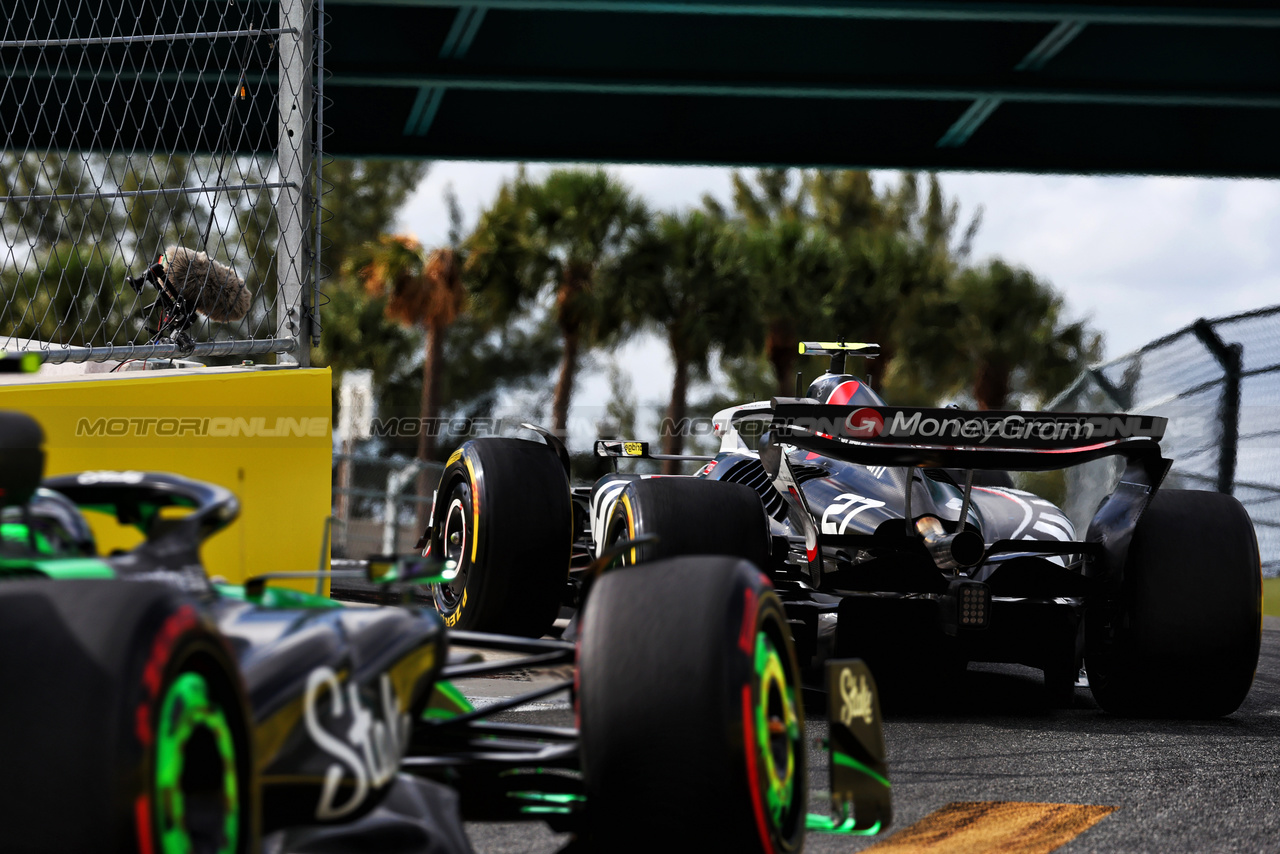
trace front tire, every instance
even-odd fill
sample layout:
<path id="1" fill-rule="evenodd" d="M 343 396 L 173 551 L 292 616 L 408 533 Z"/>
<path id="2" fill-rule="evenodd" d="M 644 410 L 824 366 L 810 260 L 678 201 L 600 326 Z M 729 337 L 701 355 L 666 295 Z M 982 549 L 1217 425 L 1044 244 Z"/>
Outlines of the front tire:
<path id="1" fill-rule="evenodd" d="M 573 541 L 573 516 L 567 476 L 557 455 L 544 444 L 521 439 L 485 438 L 467 441 L 449 462 L 437 493 L 431 543 L 433 554 L 457 562 L 456 574 L 452 580 L 435 586 L 433 593 L 436 606 L 450 628 L 539 637 L 551 630 L 564 597 Z"/>
<path id="2" fill-rule="evenodd" d="M 744 558 L 763 570 L 769 567 L 769 523 L 759 496 L 746 485 L 686 477 L 664 477 L 633 481 L 626 486 L 613 508 L 606 533 L 606 542 L 610 544 L 649 535 L 655 535 L 658 540 L 629 549 L 622 557 L 624 563 L 632 564 L 685 555 L 726 555 Z"/>
<path id="3" fill-rule="evenodd" d="M 1086 665 L 1093 697 L 1105 711 L 1122 715 L 1212 719 L 1235 712 L 1249 692 L 1258 661 L 1261 639 L 1261 572 L 1258 546 L 1252 524 L 1241 503 L 1229 495 L 1201 491 L 1159 490 L 1135 527 L 1121 584 L 1110 603 L 1086 603 Z"/>
<path id="4" fill-rule="evenodd" d="M 722 850 L 738 852 L 796 852 L 802 846 L 807 806 L 807 773 L 799 672 L 783 608 L 765 577 L 752 564 L 730 557 L 688 557 L 606 572 L 591 590 L 583 615 L 578 697 L 583 770 L 588 794 L 590 839 L 604 851 L 653 851 L 658 842 L 667 850 Z M 637 832 L 635 816 L 644 816 L 643 834 Z"/>

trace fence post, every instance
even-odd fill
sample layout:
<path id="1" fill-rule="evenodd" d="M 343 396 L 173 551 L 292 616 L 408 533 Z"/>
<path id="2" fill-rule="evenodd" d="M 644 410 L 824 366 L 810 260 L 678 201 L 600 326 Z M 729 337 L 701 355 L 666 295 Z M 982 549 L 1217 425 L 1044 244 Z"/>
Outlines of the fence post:
<path id="1" fill-rule="evenodd" d="M 295 29 L 297 33 L 281 33 L 279 44 L 278 135 L 277 160 L 283 184 L 277 200 L 278 214 L 276 337 L 293 339 L 295 346 L 293 352 L 278 354 L 278 364 L 309 365 L 310 331 L 304 301 L 307 278 L 313 271 L 309 242 L 311 218 L 310 205 L 312 166 L 312 80 L 313 47 L 311 21 L 312 0 L 280 0 L 279 21 L 281 30 Z"/>
<path id="2" fill-rule="evenodd" d="M 1222 442 L 1220 448 L 1217 492 L 1233 494 L 1239 433 L 1240 386 L 1243 362 L 1243 347 L 1240 343 L 1225 344 L 1211 324 L 1202 317 L 1193 324 L 1193 332 L 1219 363 L 1224 372 L 1224 384 L 1220 407 L 1220 417 L 1222 424 Z"/>
<path id="3" fill-rule="evenodd" d="M 386 555 L 394 554 L 398 546 L 398 505 L 400 495 L 406 486 L 414 480 L 418 472 L 424 465 L 422 461 L 415 458 L 404 467 L 388 474 L 384 503 L 384 518 L 382 548 L 382 553 Z"/>

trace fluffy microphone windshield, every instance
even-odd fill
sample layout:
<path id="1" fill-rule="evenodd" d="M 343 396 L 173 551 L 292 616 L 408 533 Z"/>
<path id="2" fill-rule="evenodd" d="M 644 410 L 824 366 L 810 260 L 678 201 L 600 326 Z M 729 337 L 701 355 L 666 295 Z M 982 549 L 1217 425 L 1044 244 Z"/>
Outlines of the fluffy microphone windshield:
<path id="1" fill-rule="evenodd" d="M 182 247 L 170 247 L 165 250 L 166 278 L 168 288 L 173 295 L 183 297 L 199 312 L 216 321 L 238 321 L 247 314 L 250 304 L 250 295 L 243 282 L 233 269 L 210 258 L 206 253 Z"/>

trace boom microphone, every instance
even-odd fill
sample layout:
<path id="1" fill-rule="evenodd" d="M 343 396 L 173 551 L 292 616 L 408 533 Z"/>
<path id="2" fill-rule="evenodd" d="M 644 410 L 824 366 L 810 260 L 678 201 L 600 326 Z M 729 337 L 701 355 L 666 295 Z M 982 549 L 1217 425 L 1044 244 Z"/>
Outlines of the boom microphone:
<path id="1" fill-rule="evenodd" d="M 216 321 L 238 321 L 247 315 L 250 304 L 250 294 L 240 277 L 233 269 L 208 257 L 207 253 L 186 248 L 170 246 L 165 250 L 161 263 L 165 265 L 165 287 L 173 297 L 181 297 L 197 311 Z"/>

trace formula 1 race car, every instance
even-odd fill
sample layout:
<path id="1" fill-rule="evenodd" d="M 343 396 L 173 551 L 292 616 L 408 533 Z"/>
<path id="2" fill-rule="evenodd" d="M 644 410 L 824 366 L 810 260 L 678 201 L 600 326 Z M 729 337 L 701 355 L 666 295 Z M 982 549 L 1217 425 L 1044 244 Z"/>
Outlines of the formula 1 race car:
<path id="1" fill-rule="evenodd" d="M 237 586 L 207 577 L 199 545 L 237 518 L 238 500 L 222 487 L 157 472 L 93 471 L 42 480 L 42 430 L 24 414 L 0 415 L 0 848 L 6 852 L 330 852 L 374 850 L 388 854 L 469 852 L 461 820 L 540 820 L 573 835 L 573 851 L 696 850 L 717 845 L 736 851 L 799 851 L 806 829 L 853 834 L 877 833 L 891 818 L 876 686 L 861 662 L 838 662 L 829 675 L 840 691 L 830 728 L 833 818 L 808 814 L 805 731 L 795 656 L 781 603 L 757 569 L 734 557 L 687 557 L 609 571 L 595 564 L 576 642 L 450 631 L 435 610 L 410 605 L 408 584 L 444 582 L 457 567 L 441 561 L 372 559 L 354 571 L 379 584 L 389 605 L 353 607 L 269 582 L 325 574 L 266 571 Z M 474 709 L 451 680 L 568 664 L 574 674 L 536 691 Z M 540 726 L 493 717 L 555 692 L 571 691 L 579 727 Z M 140 530 L 145 540 L 130 551 L 99 556 L 83 514 L 95 511 Z M 501 661 L 450 661 L 446 642 L 520 654 Z M 665 607 L 657 591 L 675 586 L 686 590 L 671 626 L 644 616 Z M 688 762 L 699 774 L 670 773 Z"/>
<path id="2" fill-rule="evenodd" d="M 459 562 L 459 575 L 435 588 L 435 604 L 450 624 L 539 635 L 582 590 L 580 566 L 624 541 L 640 542 L 621 556 L 629 564 L 689 553 L 742 556 L 766 570 L 785 607 L 802 665 L 819 657 L 819 627 L 835 621 L 834 654 L 866 659 L 892 701 L 896 674 L 923 674 L 935 686 L 973 661 L 1014 662 L 1042 670 L 1051 703 L 1071 704 L 1083 660 L 1093 697 L 1108 712 L 1138 715 L 1216 717 L 1238 709 L 1251 687 L 1261 639 L 1260 556 L 1252 524 L 1238 500 L 1218 493 L 1159 489 L 1171 463 L 1159 451 L 1165 418 L 1122 414 L 972 411 L 889 407 L 865 382 L 845 372 L 846 356 L 875 356 L 875 344 L 801 343 L 800 353 L 830 357 L 830 367 L 801 398 L 778 398 L 723 410 L 713 419 L 721 450 L 712 457 L 682 456 L 704 465 L 691 477 L 608 474 L 589 487 L 569 490 L 567 450 L 545 430 L 542 442 L 503 437 L 470 440 L 453 455 L 442 476 L 430 527 L 418 545 Z M 1051 471 L 1110 456 L 1124 460 L 1123 474 L 1080 538 L 1063 511 L 1037 495 L 1015 488 L 1009 471 Z M 599 441 L 595 453 L 616 458 L 665 459 L 642 442 Z M 765 428 L 753 451 L 738 428 L 750 420 Z M 1193 697 L 1183 690 L 1187 671 L 1207 680 Z M 669 607 L 685 594 L 674 586 L 663 593 Z"/>

